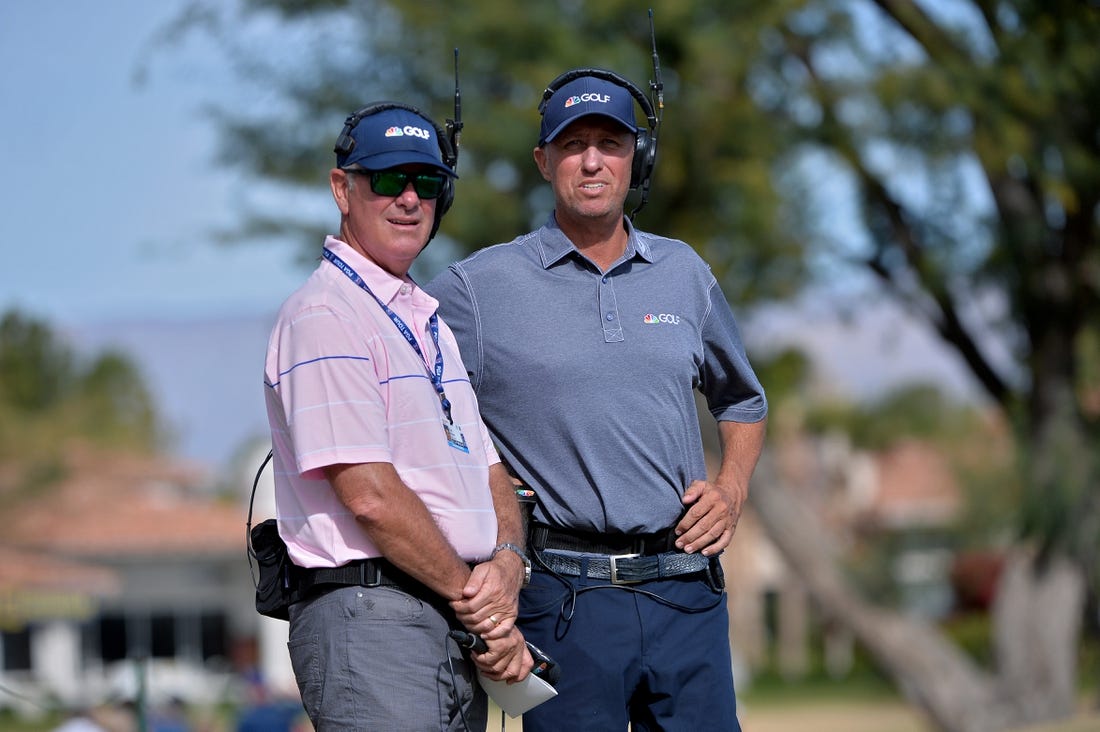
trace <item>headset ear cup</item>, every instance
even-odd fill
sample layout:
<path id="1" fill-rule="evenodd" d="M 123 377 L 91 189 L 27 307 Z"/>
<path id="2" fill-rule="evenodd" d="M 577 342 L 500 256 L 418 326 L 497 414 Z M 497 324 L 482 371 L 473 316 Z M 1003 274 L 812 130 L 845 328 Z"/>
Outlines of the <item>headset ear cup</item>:
<path id="1" fill-rule="evenodd" d="M 455 195 L 455 191 L 454 180 L 448 176 L 444 184 L 443 190 L 437 200 L 436 211 L 437 218 L 442 218 L 443 215 L 447 213 L 453 204 Z"/>
<path id="2" fill-rule="evenodd" d="M 339 136 L 335 144 L 333 151 L 338 155 L 349 155 L 353 150 L 355 145 L 355 141 L 351 134 L 351 130 L 355 128 L 351 121 L 353 118 L 349 117 L 349 121 L 345 123 L 344 129 Z"/>
<path id="3" fill-rule="evenodd" d="M 630 188 L 635 189 L 647 182 L 651 176 L 655 165 L 656 151 L 656 138 L 651 136 L 648 131 L 639 130 L 636 137 L 636 143 L 632 164 Z"/>
<path id="4" fill-rule="evenodd" d="M 450 176 L 446 176 L 443 189 L 437 200 L 434 222 L 429 241 L 434 238 L 441 224 L 442 218 L 449 210 L 453 204 L 455 195 L 455 181 Z M 437 137 L 440 145 L 441 157 L 445 163 L 454 169 L 457 163 L 457 155 L 443 130 L 437 127 Z"/>
<path id="5" fill-rule="evenodd" d="M 639 130 L 636 134 L 636 142 L 632 162 L 630 185 L 631 190 L 637 188 L 643 179 L 644 159 L 647 134 L 644 130 Z"/>
<path id="6" fill-rule="evenodd" d="M 437 199 L 436 207 L 432 229 L 428 241 L 430 242 L 435 236 L 440 226 L 443 217 L 451 207 L 454 201 L 455 191 L 454 180 L 448 176 L 445 181 L 443 189 L 440 195 Z"/>

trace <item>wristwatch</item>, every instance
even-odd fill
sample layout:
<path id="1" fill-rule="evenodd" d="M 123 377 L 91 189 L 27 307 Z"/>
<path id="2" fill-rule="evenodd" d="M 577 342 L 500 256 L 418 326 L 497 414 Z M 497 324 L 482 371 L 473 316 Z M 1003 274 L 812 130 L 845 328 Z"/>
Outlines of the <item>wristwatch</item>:
<path id="1" fill-rule="evenodd" d="M 528 586 L 530 582 L 532 571 L 532 566 L 530 560 L 522 549 L 515 544 L 506 542 L 498 545 L 493 549 L 490 559 L 491 561 L 501 551 L 507 550 L 516 553 L 521 559 L 524 566 L 524 575 L 522 583 L 522 587 Z"/>

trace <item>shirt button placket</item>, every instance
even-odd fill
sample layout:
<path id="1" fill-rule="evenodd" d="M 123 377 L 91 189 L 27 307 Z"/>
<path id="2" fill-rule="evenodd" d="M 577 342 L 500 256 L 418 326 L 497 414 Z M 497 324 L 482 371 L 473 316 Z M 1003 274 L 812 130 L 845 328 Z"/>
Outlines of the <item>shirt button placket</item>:
<path id="1" fill-rule="evenodd" d="M 599 308 L 602 320 L 601 326 L 604 334 L 604 341 L 608 343 L 624 341 L 624 336 L 617 310 L 617 304 L 613 284 L 613 279 L 608 275 L 601 275 L 598 292 Z"/>

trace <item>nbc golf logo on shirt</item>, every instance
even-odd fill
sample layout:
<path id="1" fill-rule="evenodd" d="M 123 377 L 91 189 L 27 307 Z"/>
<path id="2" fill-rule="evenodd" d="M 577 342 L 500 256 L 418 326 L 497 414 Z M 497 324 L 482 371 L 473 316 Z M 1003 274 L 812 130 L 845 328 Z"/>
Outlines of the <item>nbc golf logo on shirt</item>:
<path id="1" fill-rule="evenodd" d="M 654 314 L 650 313 L 645 315 L 643 318 L 643 324 L 668 324 L 677 325 L 681 322 L 679 316 L 664 313 L 660 314 Z"/>

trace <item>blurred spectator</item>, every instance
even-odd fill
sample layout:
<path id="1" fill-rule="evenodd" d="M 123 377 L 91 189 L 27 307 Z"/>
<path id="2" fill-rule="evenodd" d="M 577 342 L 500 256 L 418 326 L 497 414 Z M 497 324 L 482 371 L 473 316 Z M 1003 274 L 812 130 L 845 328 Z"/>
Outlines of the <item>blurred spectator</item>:
<path id="1" fill-rule="evenodd" d="M 191 732 L 191 727 L 186 715 L 185 705 L 181 699 L 173 696 L 163 708 L 155 710 L 151 713 L 148 722 L 148 732 Z"/>
<path id="2" fill-rule="evenodd" d="M 69 716 L 67 720 L 53 730 L 53 732 L 106 732 L 103 727 L 93 721 L 86 711 L 73 711 Z"/>
<path id="3" fill-rule="evenodd" d="M 273 699 L 260 702 L 243 712 L 238 719 L 236 732 L 293 732 L 310 729 L 309 724 L 303 724 L 305 720 L 303 708 L 299 702 L 289 699 Z"/>

